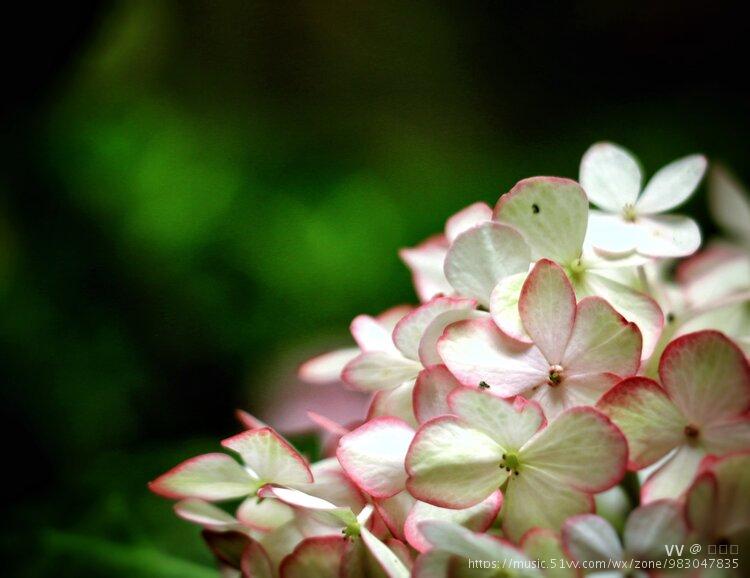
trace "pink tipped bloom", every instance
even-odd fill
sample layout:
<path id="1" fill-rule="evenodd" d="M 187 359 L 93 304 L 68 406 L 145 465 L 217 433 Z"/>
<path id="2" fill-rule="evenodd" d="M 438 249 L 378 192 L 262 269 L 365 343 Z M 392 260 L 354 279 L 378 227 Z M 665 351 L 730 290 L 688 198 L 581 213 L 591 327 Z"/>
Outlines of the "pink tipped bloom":
<path id="1" fill-rule="evenodd" d="M 624 473 L 627 460 L 627 445 L 620 431 L 602 414 L 592 408 L 581 407 L 568 410 L 546 427 L 543 413 L 537 404 L 520 398 L 511 403 L 480 390 L 461 388 L 450 395 L 449 402 L 453 415 L 439 417 L 425 423 L 417 432 L 406 456 L 407 488 L 418 499 L 440 507 L 467 508 L 480 502 L 499 488 L 504 487 L 503 529 L 508 536 L 516 540 L 532 527 L 557 528 L 568 516 L 592 510 L 592 494 L 606 490 L 618 482 Z"/>
<path id="2" fill-rule="evenodd" d="M 445 364 L 461 383 L 468 386 L 487 385 L 495 394 L 506 397 L 522 394 L 539 402 L 550 419 L 568 408 L 581 405 L 592 405 L 623 376 L 634 375 L 640 365 L 642 335 L 634 323 L 629 323 L 601 298 L 589 297 L 576 303 L 574 291 L 562 268 L 549 260 L 540 260 L 524 283 L 518 306 L 523 327 L 533 341 L 534 346 L 524 346 L 505 338 L 491 320 L 474 320 L 453 324 L 447 330 L 437 346 Z"/>
<path id="3" fill-rule="evenodd" d="M 746 448 L 750 445 L 750 370 L 744 354 L 725 335 L 712 331 L 703 331 L 681 337 L 670 343 L 661 358 L 659 368 L 661 385 L 647 378 L 635 377 L 622 381 L 603 397 L 597 406 L 621 428 L 628 440 L 630 451 L 630 469 L 641 469 L 668 456 L 642 487 L 641 499 L 645 503 L 662 498 L 676 498 L 683 494 L 694 478 L 701 460 L 708 454 L 723 455 Z"/>

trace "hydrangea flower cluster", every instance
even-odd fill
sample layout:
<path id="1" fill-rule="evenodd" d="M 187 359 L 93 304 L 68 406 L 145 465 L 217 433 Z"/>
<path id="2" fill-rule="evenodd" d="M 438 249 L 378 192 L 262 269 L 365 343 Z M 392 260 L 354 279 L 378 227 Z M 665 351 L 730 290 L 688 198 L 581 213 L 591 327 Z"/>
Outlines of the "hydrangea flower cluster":
<path id="1" fill-rule="evenodd" d="M 700 253 L 701 235 L 696 223 L 686 216 L 663 214 L 690 198 L 708 168 L 704 156 L 690 155 L 659 170 L 641 191 L 642 172 L 636 159 L 617 144 L 599 143 L 584 154 L 578 180 L 540 176 L 520 181 L 493 207 L 477 202 L 447 219 L 444 232 L 399 253 L 412 273 L 420 306 L 398 306 L 376 316 L 360 315 L 350 325 L 356 347 L 326 353 L 300 366 L 300 377 L 312 384 L 335 381 L 371 396 L 368 414 L 349 427 L 312 413 L 311 421 L 332 439 L 326 458 L 312 464 L 271 427 L 242 412 L 244 431 L 222 442 L 228 453 L 205 454 L 188 460 L 150 483 L 153 492 L 176 500 L 176 514 L 199 525 L 225 577 L 261 578 L 530 576 L 635 575 L 743 575 L 741 555 L 750 553 L 750 208 L 746 195 L 726 171 L 712 168 L 709 196 L 712 214 L 729 239 L 710 241 Z"/>

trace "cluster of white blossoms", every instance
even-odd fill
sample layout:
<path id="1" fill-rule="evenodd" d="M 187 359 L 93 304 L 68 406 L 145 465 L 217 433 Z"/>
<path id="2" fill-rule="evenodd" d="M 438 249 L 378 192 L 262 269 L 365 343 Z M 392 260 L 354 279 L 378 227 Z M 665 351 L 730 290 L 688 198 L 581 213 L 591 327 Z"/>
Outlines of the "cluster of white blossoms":
<path id="1" fill-rule="evenodd" d="M 701 234 L 693 219 L 666 213 L 692 196 L 708 166 L 700 154 L 680 159 L 659 170 L 643 188 L 640 164 L 620 146 L 601 142 L 584 154 L 578 180 L 538 176 L 521 181 L 493 207 L 477 202 L 448 219 L 444 232 L 399 253 L 412 272 L 420 306 L 398 306 L 377 316 L 359 315 L 350 326 L 357 347 L 327 353 L 302 365 L 299 376 L 312 384 L 335 381 L 372 396 L 368 414 L 349 428 L 314 413 L 310 418 L 332 438 L 327 458 L 311 464 L 273 429 L 244 413 L 245 431 L 221 443 L 229 452 L 194 457 L 153 481 L 152 491 L 175 500 L 178 515 L 204 527 L 204 536 L 226 577 L 258 578 L 579 576 L 593 571 L 626 576 L 672 573 L 694 576 L 743 575 L 742 553 L 750 554 L 750 205 L 740 187 L 721 169 L 712 169 L 709 196 L 712 215 L 728 239 L 707 244 L 700 253 Z"/>

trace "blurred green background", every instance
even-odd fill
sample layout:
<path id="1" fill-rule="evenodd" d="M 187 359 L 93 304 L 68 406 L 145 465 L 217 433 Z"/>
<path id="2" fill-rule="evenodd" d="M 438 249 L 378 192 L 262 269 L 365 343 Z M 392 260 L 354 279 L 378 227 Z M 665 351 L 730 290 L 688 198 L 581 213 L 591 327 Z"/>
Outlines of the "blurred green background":
<path id="1" fill-rule="evenodd" d="M 697 150 L 724 161 L 748 179 L 750 107 L 744 58 L 748 24 L 732 3 L 663 2 L 653 6 L 594 1 L 531 7 L 519 2 L 394 2 L 136 0 L 29 9 L 23 17 L 5 22 L 19 37 L 8 42 L 0 147 L 0 342 L 5 479 L 9 484 L 2 536 L 4 574 L 15 576 L 201 577 L 215 574 L 195 528 L 173 517 L 169 503 L 146 492 L 147 481 L 194 453 L 215 450 L 218 440 L 238 430 L 231 413 L 238 406 L 263 416 L 295 387 L 294 368 L 307 356 L 347 343 L 347 324 L 353 316 L 414 299 L 409 276 L 395 252 L 439 230 L 448 214 L 477 199 L 492 202 L 521 178 L 544 173 L 576 177 L 580 156 L 594 140 L 611 139 L 636 151 L 650 174 L 667 161 Z M 686 208 L 708 228 L 704 198 L 697 197 Z"/>

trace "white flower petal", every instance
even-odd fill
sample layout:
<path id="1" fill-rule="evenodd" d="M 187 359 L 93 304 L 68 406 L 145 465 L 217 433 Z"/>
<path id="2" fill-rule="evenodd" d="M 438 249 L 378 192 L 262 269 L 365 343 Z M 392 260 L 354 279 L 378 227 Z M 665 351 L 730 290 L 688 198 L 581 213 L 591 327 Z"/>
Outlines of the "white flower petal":
<path id="1" fill-rule="evenodd" d="M 559 486 L 571 486 L 581 491 L 594 493 L 603 491 L 618 483 L 625 473 L 627 462 L 627 444 L 625 438 L 618 428 L 602 413 L 590 407 L 575 407 L 564 412 L 536 435 L 521 450 L 520 458 L 522 464 L 545 473 L 557 481 Z"/>
<path id="2" fill-rule="evenodd" d="M 701 242 L 701 236 L 699 227 L 693 219 L 679 215 L 656 215 L 647 217 L 639 217 L 635 224 L 637 232 L 636 249 L 639 254 L 651 257 L 682 257 L 690 255 L 697 251 Z"/>
<path id="3" fill-rule="evenodd" d="M 464 385 L 476 387 L 483 381 L 490 386 L 493 392 L 504 397 L 514 396 L 538 384 L 545 383 L 548 378 L 549 365 L 536 347 L 520 344 L 503 335 L 491 319 L 481 319 L 458 322 L 448 327 L 438 343 L 438 350 L 442 360 L 456 378 Z"/>
<path id="4" fill-rule="evenodd" d="M 536 527 L 557 530 L 569 516 L 593 511 L 594 501 L 590 494 L 582 492 L 562 483 L 542 470 L 534 468 L 523 468 L 519 475 L 510 477 L 505 494 L 505 504 L 502 511 L 503 529 L 506 536 L 517 542 L 529 530 Z"/>
<path id="5" fill-rule="evenodd" d="M 562 364 L 565 374 L 574 375 L 609 372 L 625 377 L 635 374 L 640 365 L 642 342 L 641 333 L 635 323 L 627 321 L 604 300 L 598 297 L 587 297 L 578 302 L 574 325 L 562 359 Z"/>
<path id="6" fill-rule="evenodd" d="M 211 453 L 192 458 L 177 466 L 150 483 L 149 488 L 154 492 L 162 496 L 170 498 L 199 498 L 205 500 L 222 500 L 243 497 L 255 492 L 260 484 L 252 478 L 244 468 L 228 455 L 220 453 Z"/>
<path id="7" fill-rule="evenodd" d="M 576 295 L 564 271 L 552 261 L 544 259 L 538 261 L 528 276 L 523 286 L 518 305 L 520 317 L 526 332 L 541 351 L 550 365 L 561 364 L 576 317 Z"/>
<path id="8" fill-rule="evenodd" d="M 623 148 L 614 144 L 606 142 L 601 142 L 590 147 L 583 156 L 580 167 L 580 183 L 592 203 L 611 212 L 620 212 L 626 204 L 634 204 L 641 189 L 642 176 L 639 166 L 633 155 Z"/>
<path id="9" fill-rule="evenodd" d="M 434 419 L 422 426 L 417 433 L 406 457 L 406 468 L 409 474 L 407 487 L 412 495 L 418 499 L 440 507 L 455 508 L 467 508 L 479 503 L 499 488 L 508 474 L 499 467 L 504 450 L 485 434 L 466 425 L 455 416 L 442 416 Z"/>
<path id="10" fill-rule="evenodd" d="M 477 299 L 483 306 L 488 306 L 491 292 L 497 283 L 505 277 L 526 270 L 529 263 L 529 249 L 520 234 L 512 228 L 495 222 L 487 222 L 474 227 L 460 234 L 451 246 L 446 257 L 444 270 L 446 277 L 457 292 L 463 296 Z"/>
<path id="11" fill-rule="evenodd" d="M 562 265 L 567 265 L 579 258 L 586 233 L 588 217 L 588 200 L 582 188 L 572 180 L 555 177 L 535 177 L 520 181 L 505 195 L 501 196 L 495 209 L 495 218 L 498 222 L 510 225 L 519 231 L 531 250 L 531 259 L 536 261 L 541 258 L 551 259 Z"/>
<path id="12" fill-rule="evenodd" d="M 636 213 L 641 214 L 651 214 L 660 213 L 676 207 L 681 204 L 692 195 L 703 177 L 707 166 L 707 159 L 701 155 L 691 155 L 680 159 L 676 160 L 657 171 L 647 184 L 636 204 Z"/>
<path id="13" fill-rule="evenodd" d="M 532 340 L 527 334 L 520 317 L 518 306 L 522 288 L 528 275 L 524 272 L 506 277 L 495 286 L 490 298 L 490 312 L 493 320 L 502 332 L 519 342 L 531 344 Z"/>
<path id="14" fill-rule="evenodd" d="M 453 413 L 472 427 L 481 430 L 505 450 L 518 450 L 536 433 L 545 425 L 545 417 L 538 405 L 519 397 L 514 400 L 502 399 L 484 391 L 467 388 L 461 388 L 455 390 L 449 397 L 449 405 Z"/>
<path id="15" fill-rule="evenodd" d="M 341 438 L 337 451 L 337 457 L 347 475 L 365 492 L 376 498 L 390 497 L 403 489 L 406 478 L 404 467 L 404 459 L 414 436 L 414 430 L 403 421 L 388 416 L 373 419 Z"/>
<path id="16" fill-rule="evenodd" d="M 606 214 L 592 209 L 589 214 L 588 228 L 585 243 L 587 247 L 593 247 L 596 253 L 606 258 L 617 258 L 626 257 L 635 251 L 640 237 L 640 233 L 636 223 L 625 220 L 621 214 Z"/>

